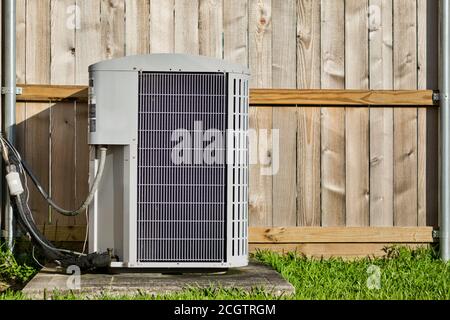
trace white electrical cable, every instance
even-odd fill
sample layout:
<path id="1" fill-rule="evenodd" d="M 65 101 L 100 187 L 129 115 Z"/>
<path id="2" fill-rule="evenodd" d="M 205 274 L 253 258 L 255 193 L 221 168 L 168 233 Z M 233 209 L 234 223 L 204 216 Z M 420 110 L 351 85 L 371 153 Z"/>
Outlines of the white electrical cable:
<path id="1" fill-rule="evenodd" d="M 35 246 L 33 246 L 32 251 L 32 257 L 37 264 L 42 268 L 44 268 L 44 266 L 39 262 L 35 256 L 34 250 L 35 252 Z"/>

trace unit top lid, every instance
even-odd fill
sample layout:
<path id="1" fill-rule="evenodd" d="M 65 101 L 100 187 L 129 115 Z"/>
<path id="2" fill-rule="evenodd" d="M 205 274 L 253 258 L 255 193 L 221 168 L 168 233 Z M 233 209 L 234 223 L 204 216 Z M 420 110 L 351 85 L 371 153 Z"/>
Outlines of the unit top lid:
<path id="1" fill-rule="evenodd" d="M 109 60 L 102 61 L 89 66 L 89 71 L 132 71 L 165 72 L 169 71 L 180 72 L 217 72 L 236 73 L 250 75 L 249 69 L 243 66 L 218 59 L 202 56 L 198 56 L 183 54 L 151 54 L 149 55 L 140 55 L 130 56 Z"/>

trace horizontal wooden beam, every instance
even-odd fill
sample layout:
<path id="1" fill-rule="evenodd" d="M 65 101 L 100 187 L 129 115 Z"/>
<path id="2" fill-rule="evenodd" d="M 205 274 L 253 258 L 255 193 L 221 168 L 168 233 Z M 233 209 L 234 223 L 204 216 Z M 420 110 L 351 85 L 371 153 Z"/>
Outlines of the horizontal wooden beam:
<path id="1" fill-rule="evenodd" d="M 432 90 L 389 91 L 375 90 L 377 91 L 361 90 L 307 90 L 285 89 L 250 89 L 250 104 L 253 106 L 294 106 L 299 105 L 306 106 L 310 105 L 335 106 L 428 106 L 434 106 Z M 88 90 L 86 86 L 46 85 L 40 85 L 18 84 L 23 90 L 22 94 L 17 96 L 18 102 L 55 102 L 69 100 L 74 100 L 86 102 L 88 97 Z"/>
<path id="2" fill-rule="evenodd" d="M 249 251 L 253 253 L 259 250 L 262 251 L 268 250 L 269 251 L 281 253 L 295 252 L 307 257 L 320 258 L 327 258 L 338 257 L 346 260 L 351 259 L 369 257 L 382 257 L 387 255 L 386 248 L 392 247 L 392 243 L 316 243 L 276 244 L 278 245 L 268 244 L 249 243 Z M 414 249 L 421 247 L 427 247 L 431 244 L 413 243 L 402 243 L 402 246 L 408 247 Z"/>
<path id="3" fill-rule="evenodd" d="M 384 90 L 307 90 L 285 89 L 252 89 L 250 93 L 250 103 L 253 105 L 268 105 L 272 106 L 279 105 L 321 105 L 344 106 L 362 105 L 367 106 L 409 106 L 414 105 L 427 106 L 431 106 L 435 105 L 433 99 L 433 91 L 427 90 L 402 90 L 398 91 Z"/>
<path id="4" fill-rule="evenodd" d="M 17 101 L 22 102 L 56 102 L 70 100 L 75 100 L 85 102 L 87 102 L 88 94 L 88 89 L 86 86 L 64 85 L 31 85 L 17 84 L 18 87 L 22 88 L 22 94 L 17 95 Z"/>
<path id="5" fill-rule="evenodd" d="M 252 244 L 262 244 L 275 247 L 280 244 L 287 244 L 292 245 L 306 243 L 408 243 L 433 243 L 432 233 L 433 227 L 249 227 L 249 242 Z M 86 226 L 81 226 L 40 225 L 39 228 L 51 241 L 84 241 L 85 238 Z"/>
<path id="6" fill-rule="evenodd" d="M 249 243 L 274 244 L 286 243 L 290 244 L 297 243 L 433 243 L 432 227 L 277 227 L 270 228 L 262 227 L 251 227 L 249 230 Z"/>

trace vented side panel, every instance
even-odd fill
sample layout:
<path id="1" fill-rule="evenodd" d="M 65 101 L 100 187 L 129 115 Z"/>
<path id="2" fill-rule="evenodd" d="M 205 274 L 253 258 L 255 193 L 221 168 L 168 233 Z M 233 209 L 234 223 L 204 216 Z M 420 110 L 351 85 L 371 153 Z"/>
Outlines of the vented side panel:
<path id="1" fill-rule="evenodd" d="M 232 155 L 233 160 L 231 209 L 232 209 L 232 233 L 231 255 L 234 257 L 240 257 L 248 255 L 248 199 L 249 161 L 248 138 L 247 138 L 249 118 L 248 118 L 249 94 L 248 81 L 240 78 L 232 78 L 230 85 L 230 92 L 232 104 L 232 126 L 233 130 Z"/>
<path id="2" fill-rule="evenodd" d="M 205 149 L 210 143 L 211 137 L 206 134 L 204 142 L 195 144 L 197 134 L 202 135 L 206 130 L 215 129 L 226 137 L 227 121 L 226 75 L 221 73 L 198 74 L 194 73 L 143 73 L 139 77 L 138 170 L 137 247 L 137 262 L 225 262 L 226 182 L 226 161 L 213 161 L 221 158 L 214 153 L 210 155 Z M 184 160 L 182 164 L 174 162 L 172 156 L 173 151 Z M 224 158 L 226 153 L 223 148 L 216 150 Z M 185 134 L 189 134 L 191 139 L 180 139 Z"/>

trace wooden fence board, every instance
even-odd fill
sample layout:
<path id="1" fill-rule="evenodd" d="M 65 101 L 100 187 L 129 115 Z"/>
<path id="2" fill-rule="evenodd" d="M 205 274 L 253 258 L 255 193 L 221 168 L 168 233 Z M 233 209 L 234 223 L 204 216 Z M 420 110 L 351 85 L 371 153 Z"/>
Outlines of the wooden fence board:
<path id="1" fill-rule="evenodd" d="M 370 224 L 373 226 L 393 226 L 393 220 L 393 112 L 392 108 L 370 108 L 370 180 Z M 393 90 L 393 57 L 392 46 L 393 40 L 392 17 L 392 0 L 370 0 L 369 5 L 369 30 L 370 90 L 382 89 Z"/>
<path id="2" fill-rule="evenodd" d="M 296 183 L 297 177 L 296 173 L 297 165 L 296 156 L 297 158 L 297 113 L 295 107 L 273 108 L 273 129 L 279 130 L 279 141 L 274 140 L 274 155 L 276 154 L 275 145 L 278 144 L 278 164 L 273 168 L 278 171 L 274 172 L 273 181 L 273 226 L 297 225 L 297 188 Z M 273 50 L 279 50 L 276 48 L 284 48 L 279 52 L 272 52 L 272 88 L 296 88 L 296 74 L 292 70 L 292 66 L 296 66 L 296 4 L 294 0 L 272 2 L 272 46 Z"/>
<path id="3" fill-rule="evenodd" d="M 110 59 L 125 56 L 125 0 L 101 0 L 100 7 L 100 22 L 101 44 L 103 59 Z"/>
<path id="4" fill-rule="evenodd" d="M 345 226 L 345 202 L 346 198 L 345 189 L 345 111 L 341 109 L 331 107 L 329 108 L 322 108 L 321 113 L 322 122 L 321 123 L 321 198 L 322 226 Z"/>
<path id="5" fill-rule="evenodd" d="M 296 47 L 297 29 L 296 0 L 286 0 L 282 1 L 272 1 L 272 47 L 273 51 L 272 56 L 272 88 L 297 88 L 297 76 L 294 68 L 297 63 Z"/>
<path id="6" fill-rule="evenodd" d="M 100 0 L 91 0 L 89 1 L 77 1 L 77 5 L 79 9 L 79 24 L 80 28 L 75 30 L 75 55 L 76 61 L 75 66 L 76 70 L 75 75 L 75 84 L 88 86 L 88 66 L 94 63 L 102 60 L 102 46 L 98 45 L 101 43 L 101 35 L 100 16 L 101 4 Z M 85 49 L 89 47 L 89 51 Z M 86 98 L 87 96 L 87 89 L 86 91 Z"/>
<path id="7" fill-rule="evenodd" d="M 368 35 L 368 0 L 345 0 L 345 47 L 345 85 L 346 89 L 369 89 L 369 63 L 368 61 L 369 55 L 368 44 L 369 46 Z"/>
<path id="8" fill-rule="evenodd" d="M 26 77 L 25 81 L 28 83 L 50 83 L 50 0 L 36 1 L 28 0 L 26 4 L 26 19 L 27 23 L 26 28 Z M 26 117 L 25 150 L 26 160 L 46 190 L 49 190 L 49 154 L 50 106 L 48 103 L 29 103 L 26 107 Z M 30 188 L 30 208 L 34 215 L 36 223 L 42 224 L 49 220 L 49 210 L 48 206 L 35 189 Z"/>
<path id="9" fill-rule="evenodd" d="M 320 161 L 321 157 L 320 146 L 321 115 L 320 117 L 320 107 L 310 108 L 302 106 L 297 109 L 298 114 L 297 137 L 297 225 L 302 226 L 320 226 L 321 222 L 321 198 L 320 194 L 321 176 L 321 170 Z M 298 0 L 297 5 L 297 88 L 302 89 L 320 89 L 321 85 L 320 41 L 321 37 L 321 2 L 310 0 Z"/>
<path id="10" fill-rule="evenodd" d="M 279 134 L 279 140 L 273 138 L 273 158 L 273 189 L 272 194 L 273 200 L 273 225 L 277 226 L 296 225 L 297 221 L 297 189 L 296 182 L 297 178 L 296 174 L 297 162 L 297 117 L 296 108 L 285 107 L 273 109 L 273 130 L 278 130 Z"/>
<path id="11" fill-rule="evenodd" d="M 253 195 L 249 197 L 250 215 L 259 217 L 253 222 L 250 219 L 250 225 L 259 225 L 263 222 L 267 225 L 273 225 L 273 165 L 274 167 L 272 134 L 273 122 L 273 111 L 270 107 L 266 110 L 250 110 L 250 128 L 257 128 L 258 140 L 258 164 L 250 166 L 249 187 Z M 272 86 L 272 36 L 271 13 L 271 1 L 267 0 L 249 0 L 248 4 L 249 8 L 248 28 L 249 38 L 249 45 L 250 68 L 253 75 L 249 85 L 264 88 Z M 259 134 L 261 129 L 266 129 L 268 134 Z"/>
<path id="12" fill-rule="evenodd" d="M 26 16 L 26 0 L 16 0 L 16 78 L 17 82 L 21 83 L 25 83 L 26 75 L 26 67 L 25 63 L 26 59 L 26 41 L 27 43 L 26 32 L 27 25 Z"/>
<path id="13" fill-rule="evenodd" d="M 370 85 L 370 89 L 374 90 L 379 89 L 391 90 L 393 87 L 393 26 L 393 0 L 369 0 L 369 35 Z"/>
<path id="14" fill-rule="evenodd" d="M 320 183 L 320 161 L 321 157 L 320 146 L 320 131 L 321 127 L 320 116 L 320 108 L 298 107 L 297 162 L 297 226 L 320 226 L 321 222 Z"/>
<path id="15" fill-rule="evenodd" d="M 126 18 L 125 33 L 126 55 L 145 54 L 150 53 L 150 0 L 142 0 L 138 1 L 134 0 L 126 0 L 125 4 Z"/>
<path id="16" fill-rule="evenodd" d="M 50 149 L 49 144 L 50 112 L 50 105 L 42 103 L 28 103 L 26 106 L 26 121 L 25 144 L 25 159 L 45 190 L 49 191 L 49 155 Z M 29 206 L 34 215 L 35 222 L 38 224 L 45 224 L 49 219 L 49 208 L 46 202 L 34 188 L 30 185 L 30 199 Z M 38 150 L 35 146 L 39 146 Z"/>
<path id="17" fill-rule="evenodd" d="M 336 32 L 336 30 L 345 30 L 345 0 L 322 0 L 321 3 L 321 83 L 323 89 L 341 89 L 345 88 L 345 39 L 344 32 Z"/>
<path id="18" fill-rule="evenodd" d="M 200 0 L 199 5 L 199 50 L 201 55 L 203 55 L 218 58 L 223 58 L 223 43 L 222 39 L 223 29 L 223 0 Z"/>
<path id="19" fill-rule="evenodd" d="M 249 0 L 249 55 L 250 59 L 249 63 L 252 76 L 250 83 L 250 87 L 261 88 L 268 88 L 272 87 L 272 15 L 271 0 Z"/>
<path id="20" fill-rule="evenodd" d="M 345 145 L 346 154 L 346 226 L 367 226 L 370 224 L 369 215 L 369 126 L 369 112 L 368 108 L 346 108 L 346 147 Z"/>
<path id="21" fill-rule="evenodd" d="M 430 128 L 427 128 L 427 112 L 426 108 L 418 108 L 418 174 L 418 226 L 426 226 L 427 220 L 427 211 L 428 207 L 427 202 L 427 155 L 428 151 L 427 144 L 427 132 Z M 417 0 L 417 73 L 418 89 L 427 89 L 427 35 L 428 31 L 427 20 L 427 0 Z"/>
<path id="22" fill-rule="evenodd" d="M 73 102 L 59 102 L 51 106 L 50 114 L 50 195 L 58 204 L 64 208 L 74 208 L 76 204 L 75 201 L 75 129 L 75 108 Z M 75 56 L 72 50 L 75 46 L 76 17 L 71 16 L 67 16 L 67 9 L 71 6 L 75 6 L 75 0 L 64 0 L 62 1 L 52 0 L 50 12 L 51 26 L 50 30 L 51 40 L 51 83 L 68 84 L 73 84 L 75 80 Z M 76 224 L 76 217 L 64 217 L 52 209 L 51 214 L 52 223 L 57 223 L 60 225 L 72 225 Z"/>
<path id="23" fill-rule="evenodd" d="M 76 189 L 76 168 L 75 139 L 76 111 L 73 103 L 58 103 L 51 106 L 50 115 L 50 127 L 51 131 L 50 154 L 50 161 L 51 183 L 50 188 L 52 197 L 58 205 L 64 208 L 73 210 L 78 205 L 75 201 Z M 64 217 L 54 210 L 52 210 L 52 223 L 58 223 L 58 225 L 76 225 L 76 217 Z"/>
<path id="24" fill-rule="evenodd" d="M 346 226 L 369 226 L 369 108 L 358 108 L 346 107 L 345 139 L 346 143 L 345 149 L 346 156 Z M 347 89 L 368 89 L 369 85 L 368 40 L 368 0 L 347 0 L 345 8 L 345 19 L 346 23 L 345 30 L 345 60 L 352 63 L 346 63 L 345 80 Z"/>
<path id="25" fill-rule="evenodd" d="M 76 2 L 75 0 L 51 0 L 50 16 L 51 22 L 50 33 L 51 41 L 50 46 L 51 58 L 50 75 L 52 84 L 74 84 L 75 66 L 75 53 L 73 50 L 75 43 L 76 17 L 67 14 L 68 8 L 75 6 Z"/>
<path id="26" fill-rule="evenodd" d="M 425 167 L 426 181 L 426 185 L 425 190 L 420 190 L 417 192 L 426 192 L 426 198 L 425 202 L 426 210 L 425 214 L 426 218 L 425 225 L 429 226 L 438 227 L 439 223 L 440 173 L 439 165 L 440 167 L 440 129 L 439 112 L 438 108 L 433 110 L 427 110 L 426 115 L 426 163 Z M 423 148 L 423 144 L 418 146 Z M 421 225 L 425 222 L 422 220 Z"/>
<path id="27" fill-rule="evenodd" d="M 279 105 L 322 105 L 347 106 L 369 105 L 370 106 L 409 106 L 413 105 L 430 106 L 437 106 L 433 101 L 433 92 L 429 90 L 371 90 L 372 91 L 365 90 L 337 89 L 307 90 L 277 89 L 259 89 L 255 88 L 251 90 L 250 103 L 253 105 L 268 105 L 272 106 Z"/>
<path id="28" fill-rule="evenodd" d="M 175 37 L 174 24 L 174 0 L 150 0 L 150 28 L 151 32 L 150 43 L 150 53 L 170 53 L 174 52 Z"/>
<path id="29" fill-rule="evenodd" d="M 174 26 L 175 34 L 175 43 L 174 47 L 176 53 L 181 53 L 198 54 L 199 52 L 198 15 L 198 9 L 199 7 L 198 0 L 175 0 L 175 28 Z"/>
<path id="30" fill-rule="evenodd" d="M 16 76 L 17 82 L 25 83 L 26 79 L 26 7 L 26 0 L 18 0 L 16 3 Z M 26 121 L 26 103 L 18 102 L 16 104 L 16 147 L 23 157 L 26 158 L 25 149 Z"/>
<path id="31" fill-rule="evenodd" d="M 321 112 L 322 116 L 321 131 L 321 190 L 322 226 L 336 226 L 345 225 L 345 110 L 336 108 L 323 108 Z M 341 89 L 345 88 L 345 65 L 344 61 L 345 43 L 344 33 L 334 32 L 337 30 L 345 30 L 345 5 L 343 0 L 322 0 L 321 21 L 321 76 L 322 88 L 327 89 Z"/>
<path id="32" fill-rule="evenodd" d="M 370 153 L 370 224 L 373 226 L 393 226 L 393 185 L 394 181 L 393 174 L 393 110 L 388 108 L 370 109 L 370 142 L 371 146 Z"/>
<path id="33" fill-rule="evenodd" d="M 250 225 L 257 226 L 263 226 L 272 225 L 272 209 L 273 203 L 272 194 L 273 190 L 272 185 L 272 126 L 272 108 L 251 108 L 249 111 L 249 128 L 254 129 L 257 135 L 256 140 L 256 145 L 250 145 L 250 151 L 255 155 L 251 155 L 250 158 L 255 158 L 256 163 L 250 165 L 249 174 L 249 217 Z"/>
<path id="34" fill-rule="evenodd" d="M 248 24 L 249 20 L 248 9 L 248 0 L 226 0 L 224 4 L 224 58 L 227 60 L 247 66 L 248 66 L 249 54 L 248 37 L 249 39 L 249 28 Z"/>
<path id="35" fill-rule="evenodd" d="M 394 110 L 394 225 L 399 226 L 410 226 L 417 225 L 417 152 L 417 108 L 412 107 L 399 110 Z M 416 61 L 417 57 L 416 18 L 416 1 L 412 0 L 398 0 L 394 2 L 394 39 L 396 39 L 394 46 L 394 89 L 402 89 L 406 88 L 417 87 L 417 68 Z M 415 216 L 412 212 L 416 212 Z"/>
<path id="36" fill-rule="evenodd" d="M 427 208 L 427 185 L 426 181 L 427 155 L 427 117 L 426 108 L 418 108 L 417 111 L 417 152 L 418 150 L 417 159 L 417 208 L 418 212 L 417 217 L 417 224 L 420 226 L 426 226 Z"/>
<path id="37" fill-rule="evenodd" d="M 50 83 L 50 0 L 35 1 L 31 0 L 27 0 L 26 7 L 26 51 L 26 82 L 38 84 Z"/>
<path id="38" fill-rule="evenodd" d="M 89 177 L 89 157 L 88 134 L 88 121 L 85 120 L 88 118 L 88 107 L 86 103 L 76 103 L 75 104 L 75 181 L 76 179 L 75 188 L 75 210 L 83 203 L 87 196 L 89 191 L 88 179 L 85 177 Z M 86 225 L 86 214 L 81 214 L 75 218 L 78 225 Z"/>
<path id="39" fill-rule="evenodd" d="M 394 226 L 412 226 L 417 225 L 417 130 L 417 108 L 412 107 L 408 109 L 394 110 Z"/>
<path id="40" fill-rule="evenodd" d="M 101 7 L 100 1 L 95 0 L 91 1 L 82 1 L 76 5 L 80 6 L 80 28 L 75 30 L 76 36 L 76 71 L 75 75 L 77 84 L 87 84 L 88 80 L 88 66 L 93 63 L 101 61 L 104 54 L 101 46 L 92 46 L 92 43 L 101 43 L 101 37 L 100 13 Z M 75 150 L 75 187 L 73 195 L 75 199 L 75 210 L 84 201 L 88 193 L 89 159 L 89 148 L 87 144 L 88 126 L 87 115 L 87 95 L 88 91 L 86 87 L 81 90 L 76 87 L 69 87 L 74 91 L 67 96 L 76 95 L 78 89 L 84 98 L 76 101 L 74 105 L 75 110 L 74 113 L 75 122 L 73 130 L 75 138 L 75 142 L 74 146 Z M 139 35 L 139 44 L 133 34 L 128 33 L 126 39 L 128 53 L 136 51 L 136 53 L 148 46 L 148 40 L 145 34 Z M 136 13 L 139 17 L 133 18 L 145 24 L 135 31 L 143 32 L 146 27 L 143 16 L 145 16 L 145 1 L 135 1 L 137 7 L 129 8 L 129 0 L 127 4 L 127 12 L 128 18 Z M 83 226 L 87 224 L 87 218 L 85 214 L 81 214 L 76 217 L 76 224 Z M 133 22 L 128 19 L 125 27 L 128 29 Z M 87 234 L 82 233 L 81 238 L 83 240 Z M 86 46 L 90 47 L 90 50 L 83 50 Z M 137 10 L 143 10 L 138 14 Z"/>
<path id="41" fill-rule="evenodd" d="M 332 227 L 249 227 L 249 242 L 252 244 L 271 245 L 275 244 L 278 246 L 300 244 L 343 244 L 347 245 L 351 243 L 368 244 L 377 244 L 390 245 L 398 243 L 422 244 L 436 242 L 432 235 L 433 228 L 428 227 Z M 46 225 L 39 225 L 38 228 L 44 231 L 45 227 L 45 234 L 57 241 L 68 241 L 66 236 L 70 234 L 69 238 L 75 241 L 84 241 L 85 226 L 60 226 L 56 224 L 52 226 Z"/>
<path id="42" fill-rule="evenodd" d="M 297 0 L 297 39 L 297 87 L 300 89 L 319 89 L 321 86 L 321 77 L 320 50 L 321 46 L 320 42 L 321 38 L 321 20 L 320 1 L 312 0 Z"/>

